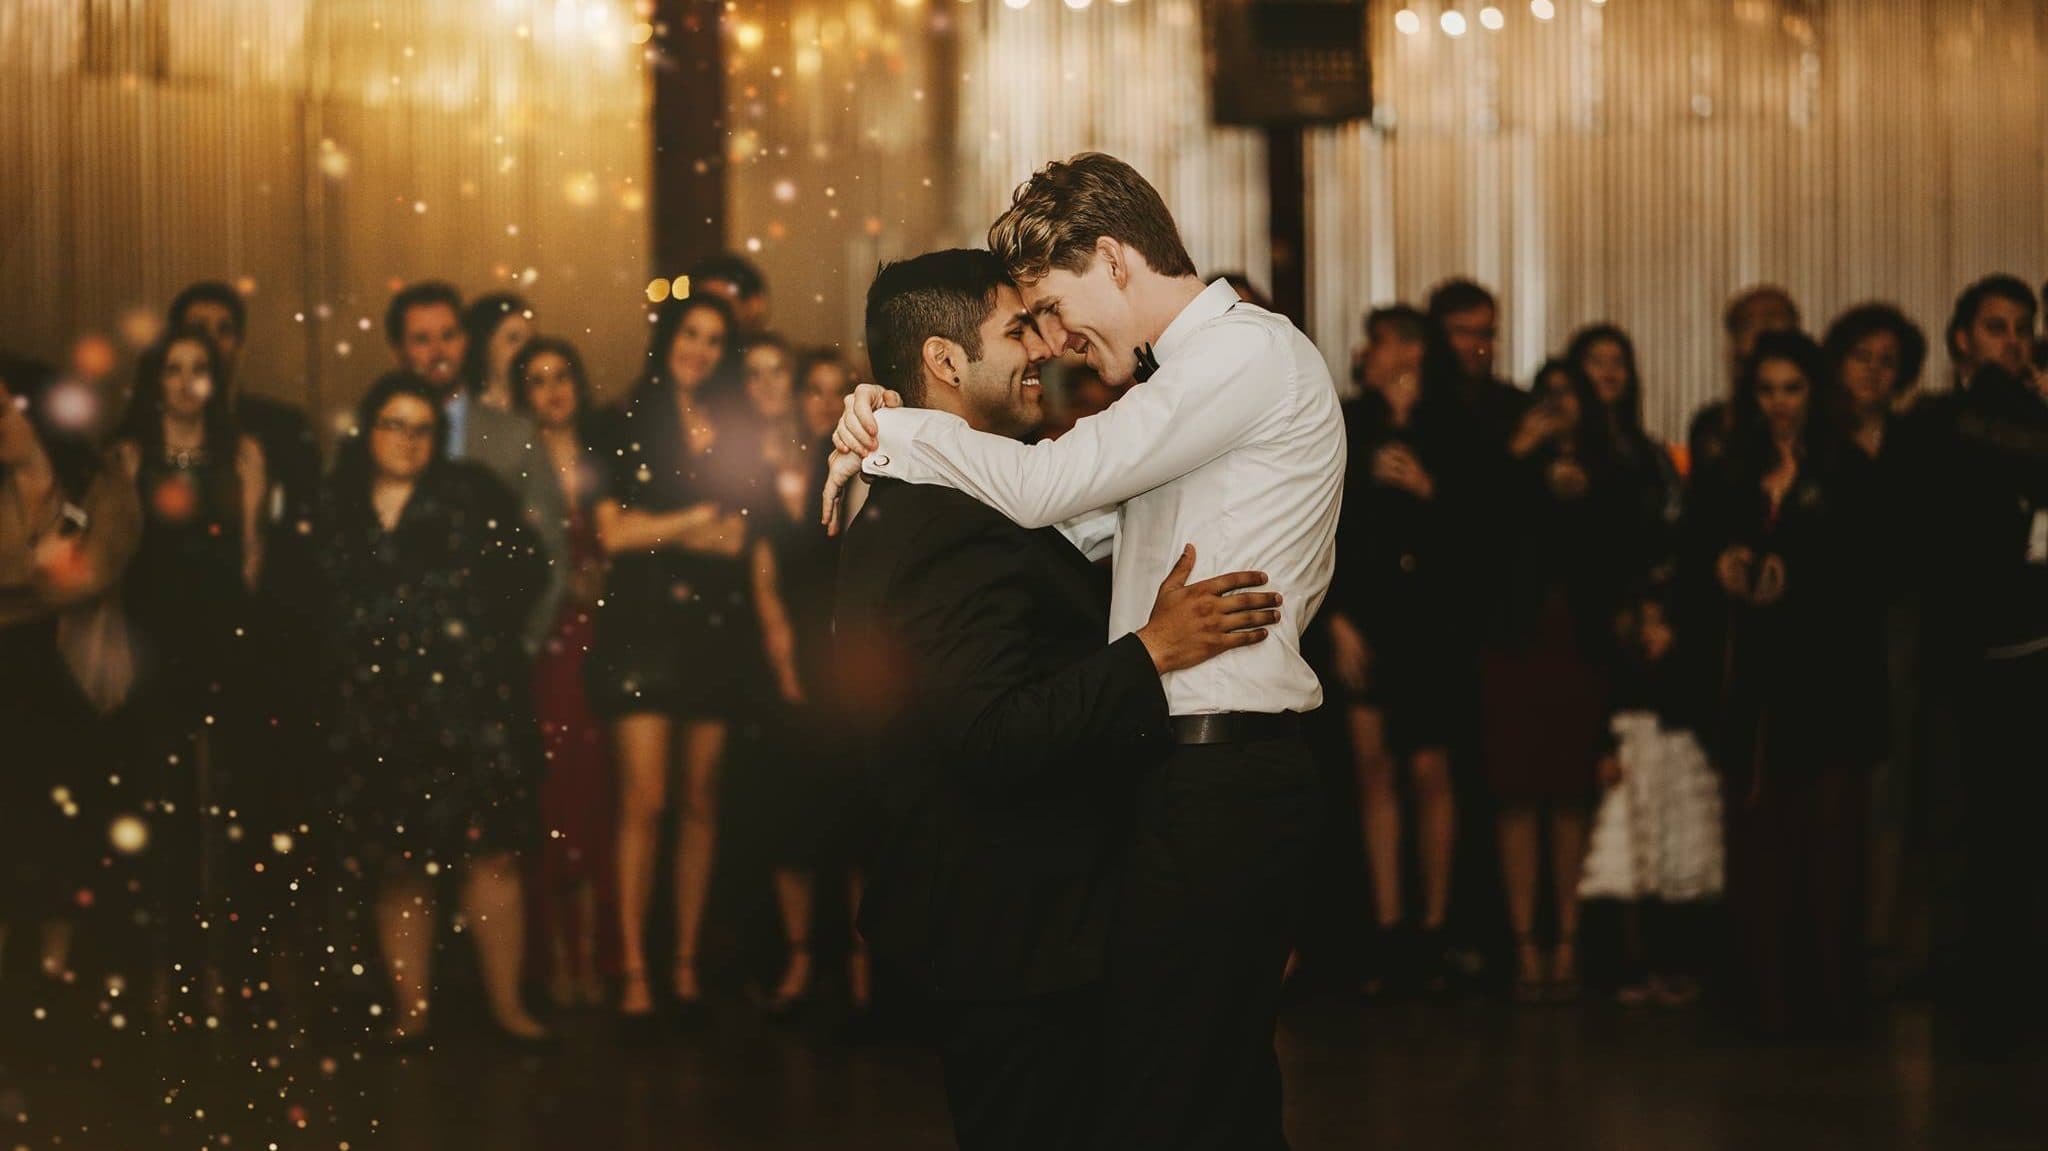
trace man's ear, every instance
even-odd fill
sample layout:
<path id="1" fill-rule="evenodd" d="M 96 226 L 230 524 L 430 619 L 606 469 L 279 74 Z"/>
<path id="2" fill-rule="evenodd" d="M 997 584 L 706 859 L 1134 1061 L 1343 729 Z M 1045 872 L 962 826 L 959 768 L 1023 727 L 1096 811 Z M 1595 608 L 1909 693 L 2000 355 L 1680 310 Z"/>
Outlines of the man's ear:
<path id="1" fill-rule="evenodd" d="M 1130 273 L 1127 250 L 1121 242 L 1111 237 L 1104 236 L 1097 239 L 1095 247 L 1095 258 L 1105 264 L 1113 281 L 1119 289 L 1127 285 Z"/>
<path id="2" fill-rule="evenodd" d="M 937 335 L 926 338 L 921 348 L 920 365 L 929 378 L 942 384 L 958 387 L 961 382 L 961 368 L 965 361 L 964 348 L 953 342 Z"/>

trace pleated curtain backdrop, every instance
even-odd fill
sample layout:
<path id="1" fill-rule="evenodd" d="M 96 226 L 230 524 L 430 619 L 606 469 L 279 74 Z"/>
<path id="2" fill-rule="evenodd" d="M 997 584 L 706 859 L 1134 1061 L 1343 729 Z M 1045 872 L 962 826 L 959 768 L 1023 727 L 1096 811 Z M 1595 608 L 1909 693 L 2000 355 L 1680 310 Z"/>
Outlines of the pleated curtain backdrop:
<path id="1" fill-rule="evenodd" d="M 110 389 L 122 383 L 121 363 L 152 335 L 172 294 L 193 279 L 224 279 L 243 288 L 252 314 L 245 385 L 308 404 L 335 421 L 389 360 L 380 326 L 392 287 L 422 276 L 448 278 L 469 293 L 508 288 L 528 295 L 542 328 L 578 340 L 604 385 L 634 368 L 644 342 L 648 242 L 646 85 L 632 0 L 6 0 L 0 13 L 0 346 L 114 369 Z"/>

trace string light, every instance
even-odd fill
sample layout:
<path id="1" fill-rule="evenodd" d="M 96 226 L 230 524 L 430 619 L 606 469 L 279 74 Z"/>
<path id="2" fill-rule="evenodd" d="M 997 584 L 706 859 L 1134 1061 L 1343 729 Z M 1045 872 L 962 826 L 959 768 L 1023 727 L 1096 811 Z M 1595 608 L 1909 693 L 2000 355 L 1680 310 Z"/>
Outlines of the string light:
<path id="1" fill-rule="evenodd" d="M 1421 31 L 1422 23 L 1420 17 L 1412 10 L 1404 8 L 1398 11 L 1395 15 L 1394 20 L 1397 30 L 1406 35 L 1413 35 Z"/>
<path id="2" fill-rule="evenodd" d="M 1092 4 L 1092 0 L 1063 0 L 1068 8 L 1075 10 L 1082 10 L 1087 8 Z"/>
<path id="3" fill-rule="evenodd" d="M 1004 0 L 1005 5 L 1014 10 L 1021 10 L 1029 5 L 1030 0 Z"/>
<path id="4" fill-rule="evenodd" d="M 1531 0 L 1530 8 L 1533 16 L 1540 21 L 1548 21 L 1553 19 L 1557 13 L 1552 0 Z"/>
<path id="5" fill-rule="evenodd" d="M 1459 37 L 1464 35 L 1468 27 L 1466 19 L 1463 14 L 1455 10 L 1447 10 L 1441 15 L 1440 24 L 1444 32 L 1451 37 Z"/>
<path id="6" fill-rule="evenodd" d="M 1489 31 L 1499 31 L 1505 26 L 1505 18 L 1503 12 L 1498 8 L 1490 5 L 1481 9 L 1479 16 L 1479 23 Z"/>

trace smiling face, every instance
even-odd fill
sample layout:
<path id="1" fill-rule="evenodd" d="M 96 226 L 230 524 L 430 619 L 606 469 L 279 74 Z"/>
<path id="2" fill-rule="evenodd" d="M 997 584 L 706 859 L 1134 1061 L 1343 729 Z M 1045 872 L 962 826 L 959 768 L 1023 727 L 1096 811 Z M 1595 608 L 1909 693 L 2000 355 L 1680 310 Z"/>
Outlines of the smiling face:
<path id="1" fill-rule="evenodd" d="M 533 356 L 527 363 L 523 380 L 519 381 L 538 426 L 544 430 L 557 430 L 571 425 L 577 417 L 579 401 L 577 383 L 568 360 L 556 352 L 546 351 Z"/>
<path id="2" fill-rule="evenodd" d="M 967 363 L 961 375 L 960 396 L 965 418 L 975 429 L 1016 438 L 1037 429 L 1043 418 L 1039 368 L 1052 354 L 1052 349 L 1030 317 L 1020 292 L 1006 284 L 997 288 L 995 309 L 980 326 L 981 358 Z"/>
<path id="3" fill-rule="evenodd" d="M 457 386 L 467 347 L 467 337 L 460 316 L 454 307 L 442 302 L 416 304 L 405 311 L 399 344 L 395 350 L 399 365 L 424 380 L 438 392 L 447 393 Z"/>
<path id="4" fill-rule="evenodd" d="M 214 388 L 213 371 L 206 348 L 195 339 L 174 341 L 166 351 L 162 375 L 163 409 L 166 415 L 185 420 L 196 420 L 202 417 Z"/>
<path id="5" fill-rule="evenodd" d="M 852 386 L 846 367 L 826 359 L 813 365 L 801 385 L 801 397 L 805 426 L 812 439 L 820 439 L 832 433 L 843 411 L 843 398 Z"/>
<path id="6" fill-rule="evenodd" d="M 415 395 L 395 395 L 380 408 L 370 431 L 370 451 L 372 462 L 380 479 L 403 482 L 415 481 L 430 463 L 438 415 L 432 408 Z"/>
<path id="7" fill-rule="evenodd" d="M 769 421 L 780 421 L 789 418 L 794 406 L 793 366 L 787 352 L 775 344 L 756 344 L 745 353 L 743 363 L 748 396 L 756 414 Z"/>
<path id="8" fill-rule="evenodd" d="M 692 393 L 713 373 L 723 355 L 729 334 L 722 316 L 712 308 L 699 306 L 691 309 L 684 315 L 671 341 L 665 366 L 672 383 L 686 393 Z"/>
<path id="9" fill-rule="evenodd" d="M 1122 387 L 1134 382 L 1137 364 L 1134 350 L 1147 340 L 1123 290 L 1116 282 L 1109 262 L 1099 255 L 1080 273 L 1054 268 L 1039 279 L 1020 285 L 1020 299 L 1036 320 L 1038 333 L 1053 351 L 1079 355 L 1111 387 Z"/>

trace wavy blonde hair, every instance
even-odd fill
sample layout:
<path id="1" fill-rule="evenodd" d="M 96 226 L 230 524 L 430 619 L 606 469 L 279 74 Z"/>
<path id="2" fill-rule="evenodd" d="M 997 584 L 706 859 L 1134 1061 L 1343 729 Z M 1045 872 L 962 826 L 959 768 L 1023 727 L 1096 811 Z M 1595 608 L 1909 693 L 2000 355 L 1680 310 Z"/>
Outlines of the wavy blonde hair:
<path id="1" fill-rule="evenodd" d="M 1196 270 L 1171 215 L 1157 191 L 1130 164 L 1103 153 L 1089 152 L 1049 163 L 1014 191 L 1011 205 L 991 226 L 987 242 L 1015 280 L 1029 283 L 1056 269 L 1079 273 L 1091 266 L 1099 238 L 1110 237 L 1138 251 L 1152 270 L 1168 276 L 1194 275 Z"/>

